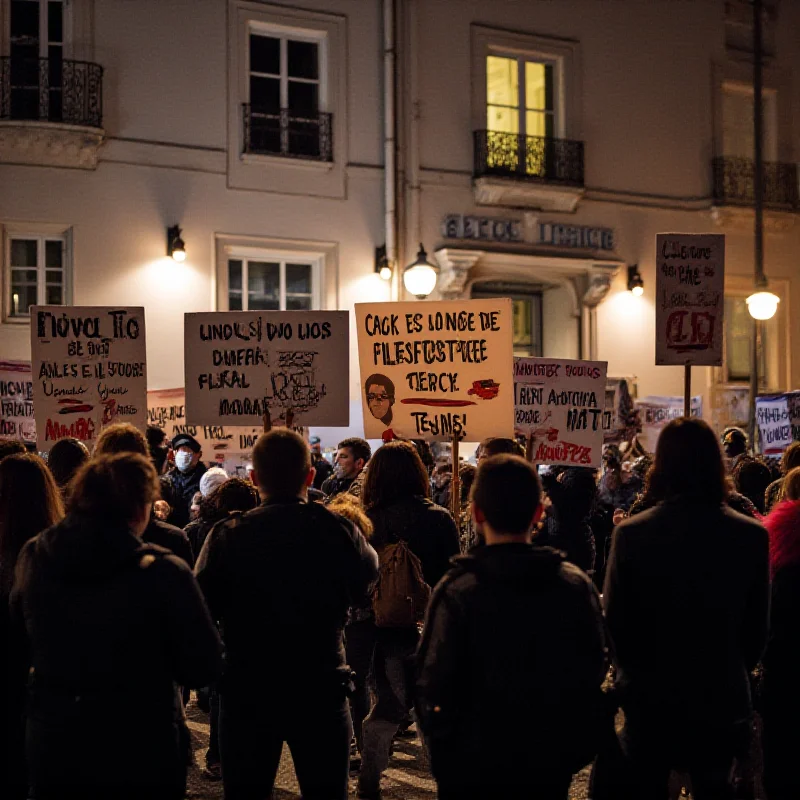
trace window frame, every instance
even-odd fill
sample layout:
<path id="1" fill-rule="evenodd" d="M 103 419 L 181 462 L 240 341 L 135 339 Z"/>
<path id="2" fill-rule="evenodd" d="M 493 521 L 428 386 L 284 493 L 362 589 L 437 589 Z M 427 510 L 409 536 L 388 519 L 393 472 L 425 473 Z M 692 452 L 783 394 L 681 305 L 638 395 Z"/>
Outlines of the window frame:
<path id="1" fill-rule="evenodd" d="M 491 55 L 553 65 L 553 104 L 555 112 L 553 139 L 582 140 L 582 84 L 580 42 L 574 40 L 501 30 L 485 26 L 473 24 L 471 28 L 472 98 L 472 114 L 473 130 L 485 130 L 487 126 L 487 90 L 486 57 Z"/>
<path id="2" fill-rule="evenodd" d="M 230 274 L 230 260 L 238 260 L 242 262 L 242 311 L 249 311 L 249 290 L 248 286 L 249 262 L 255 261 L 279 264 L 279 309 L 252 309 L 259 311 L 286 311 L 286 265 L 311 266 L 311 293 L 294 293 L 289 296 L 311 296 L 311 306 L 308 310 L 320 310 L 321 293 L 320 289 L 323 260 L 318 254 L 305 259 L 302 253 L 287 251 L 273 251 L 251 248 L 231 247 L 226 254 L 226 275 Z M 226 296 L 229 310 L 231 291 L 229 285 Z"/>
<path id="3" fill-rule="evenodd" d="M 26 225 L 6 224 L 2 229 L 3 279 L 2 283 L 3 297 L 3 323 L 30 325 L 30 314 L 16 315 L 12 314 L 12 302 L 11 289 L 12 285 L 11 242 L 15 239 L 37 240 L 37 305 L 46 305 L 47 269 L 46 262 L 45 241 L 60 241 L 62 248 L 62 306 L 72 305 L 73 270 L 72 265 L 72 230 L 59 225 Z"/>

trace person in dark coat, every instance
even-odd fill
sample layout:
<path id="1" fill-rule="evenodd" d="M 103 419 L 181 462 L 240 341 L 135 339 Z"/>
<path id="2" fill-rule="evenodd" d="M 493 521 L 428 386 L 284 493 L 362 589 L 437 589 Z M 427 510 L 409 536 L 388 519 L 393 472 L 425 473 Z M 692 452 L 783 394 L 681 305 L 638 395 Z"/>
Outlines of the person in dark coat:
<path id="1" fill-rule="evenodd" d="M 323 483 L 333 474 L 333 467 L 321 452 L 321 439 L 317 436 L 310 437 L 310 446 L 312 457 L 312 465 L 315 470 L 315 476 L 312 488 L 321 491 Z"/>
<path id="2" fill-rule="evenodd" d="M 334 473 L 322 483 L 321 490 L 328 498 L 340 493 L 349 491 L 352 485 L 356 480 L 371 458 L 371 448 L 366 441 L 357 437 L 351 437 L 339 443 L 335 460 Z"/>
<path id="3" fill-rule="evenodd" d="M 742 457 L 737 462 L 731 476 L 736 490 L 751 501 L 756 508 L 759 514 L 763 515 L 765 510 L 765 498 L 767 489 L 772 481 L 772 475 L 768 466 L 755 458 L 747 457 Z"/>
<path id="4" fill-rule="evenodd" d="M 25 800 L 28 796 L 28 781 L 25 767 L 24 728 L 25 685 L 29 665 L 21 649 L 13 646 L 9 629 L 9 600 L 15 568 L 19 554 L 25 543 L 42 531 L 60 521 L 64 515 L 60 492 L 46 465 L 38 456 L 26 453 L 23 447 L 21 454 L 10 455 L 0 461 L 0 796 L 5 800 Z"/>
<path id="5" fill-rule="evenodd" d="M 347 695 L 353 686 L 345 658 L 342 633 L 350 606 L 362 604 L 377 574 L 377 556 L 357 527 L 318 504 L 306 502 L 306 491 L 314 478 L 309 449 L 301 437 L 289 429 L 276 429 L 259 437 L 252 454 L 255 478 L 264 502 L 256 509 L 216 525 L 207 538 L 196 565 L 197 577 L 215 620 L 221 624 L 226 650 L 226 668 L 220 687 L 220 747 L 226 800 L 270 796 L 285 741 L 289 746 L 303 797 L 307 800 L 347 800 L 351 729 Z"/>
<path id="6" fill-rule="evenodd" d="M 591 469 L 578 467 L 548 471 L 542 477 L 543 486 L 551 502 L 543 528 L 536 537 L 536 543 L 561 550 L 566 553 L 567 559 L 588 574 L 593 574 L 596 555 L 595 539 L 590 520 L 596 497 L 595 473 Z"/>
<path id="7" fill-rule="evenodd" d="M 473 514 L 487 545 L 459 559 L 434 590 L 417 656 L 416 706 L 418 719 L 430 751 L 432 769 L 441 800 L 465 800 L 541 798 L 566 800 L 572 776 L 595 756 L 597 746 L 590 735 L 607 666 L 604 630 L 599 598 L 589 578 L 552 548 L 531 545 L 531 531 L 542 512 L 540 482 L 533 467 L 518 456 L 500 455 L 481 462 L 473 489 Z"/>
<path id="8" fill-rule="evenodd" d="M 120 423 L 105 428 L 99 436 L 94 449 L 94 456 L 133 453 L 150 458 L 149 446 L 145 437 L 136 427 L 127 423 Z M 188 536 L 179 528 L 159 519 L 151 511 L 150 520 L 141 538 L 143 542 L 155 544 L 168 550 L 191 566 L 194 564 L 195 557 Z"/>
<path id="9" fill-rule="evenodd" d="M 800 467 L 800 442 L 795 441 L 791 443 L 781 456 L 780 465 L 781 477 L 773 481 L 767 488 L 765 495 L 765 513 L 769 514 L 773 507 L 784 499 L 784 478 L 791 470 Z"/>
<path id="10" fill-rule="evenodd" d="M 64 501 L 68 501 L 68 486 L 81 467 L 89 460 L 90 454 L 85 444 L 76 438 L 66 437 L 55 442 L 49 452 L 47 459 L 47 465 L 58 486 Z"/>
<path id="11" fill-rule="evenodd" d="M 770 627 L 768 644 L 763 659 L 763 685 L 761 713 L 763 722 L 762 742 L 764 759 L 764 784 L 769 800 L 796 800 L 800 795 L 800 774 L 797 768 L 797 755 L 800 750 L 800 686 L 797 679 L 800 674 L 800 468 L 794 468 L 785 476 L 783 490 L 785 497 L 774 509 L 765 522 L 770 541 L 770 570 L 772 578 Z"/>
<path id="12" fill-rule="evenodd" d="M 460 553 L 458 530 L 450 514 L 430 501 L 430 483 L 427 471 L 413 444 L 405 441 L 391 441 L 380 448 L 371 459 L 361 500 L 374 528 L 372 544 L 379 553 L 386 546 L 402 540 L 420 561 L 423 579 L 428 586 L 434 587 L 448 570 L 450 559 Z M 373 662 L 376 702 L 363 724 L 362 761 L 358 784 L 359 797 L 364 798 L 380 797 L 380 779 L 388 764 L 391 742 L 413 705 L 413 677 L 411 661 L 419 639 L 417 625 L 406 628 L 376 628 L 376 642 Z"/>
<path id="13" fill-rule="evenodd" d="M 161 479 L 161 491 L 163 499 L 169 504 L 171 511 L 167 521 L 182 530 L 190 521 L 190 508 L 194 494 L 200 490 L 200 480 L 208 469 L 201 461 L 202 451 L 199 443 L 191 434 L 183 433 L 175 436 L 172 440 L 171 445 L 174 452 L 175 466 Z"/>
<path id="14" fill-rule="evenodd" d="M 730 777 L 734 759 L 747 753 L 752 713 L 749 673 L 756 665 L 766 644 L 769 600 L 768 543 L 766 530 L 758 523 L 731 510 L 724 504 L 727 488 L 721 451 L 713 430 L 701 420 L 679 418 L 669 423 L 660 434 L 648 488 L 657 505 L 620 524 L 614 532 L 603 597 L 607 622 L 616 651 L 617 687 L 626 719 L 621 742 L 630 767 L 630 778 L 637 800 L 664 797 L 670 769 L 690 773 L 695 798 L 733 798 Z"/>
<path id="15" fill-rule="evenodd" d="M 183 800 L 187 765 L 176 682 L 191 688 L 206 685 L 218 677 L 222 666 L 220 641 L 188 565 L 161 547 L 142 544 L 140 537 L 148 524 L 152 502 L 158 495 L 157 475 L 148 458 L 127 453 L 94 458 L 75 477 L 68 518 L 35 537 L 21 551 L 10 603 L 12 630 L 31 665 L 27 719 L 27 752 L 31 781 L 37 800 L 100 800 L 105 798 Z M 127 701 L 124 722 L 117 724 L 112 713 L 123 690 Z"/>

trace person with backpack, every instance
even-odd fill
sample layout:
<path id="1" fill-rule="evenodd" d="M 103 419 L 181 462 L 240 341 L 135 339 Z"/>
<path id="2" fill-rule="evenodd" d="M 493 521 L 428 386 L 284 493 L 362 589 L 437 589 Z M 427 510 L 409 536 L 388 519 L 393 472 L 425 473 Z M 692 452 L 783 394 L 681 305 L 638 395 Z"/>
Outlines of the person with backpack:
<path id="1" fill-rule="evenodd" d="M 440 800 L 482 800 L 486 798 L 566 800 L 573 775 L 591 761 L 597 752 L 605 702 L 601 690 L 607 667 L 606 639 L 599 597 L 590 579 L 558 550 L 531 544 L 531 534 L 542 513 L 542 487 L 534 467 L 518 456 L 504 453 L 481 461 L 472 489 L 473 516 L 486 544 L 459 558 L 433 593 L 417 658 L 416 708 L 418 722 L 426 740 Z"/>
<path id="2" fill-rule="evenodd" d="M 373 661 L 376 701 L 363 724 L 362 762 L 358 782 L 358 797 L 370 800 L 380 799 L 380 779 L 388 764 L 392 740 L 413 704 L 413 678 L 412 659 L 419 640 L 419 626 L 423 620 L 430 592 L 448 570 L 450 559 L 460 552 L 458 529 L 447 511 L 431 502 L 428 473 L 414 445 L 404 441 L 391 441 L 380 448 L 371 459 L 363 489 L 362 502 L 374 528 L 372 543 L 380 557 L 379 577 L 373 596 L 376 635 Z"/>
<path id="3" fill-rule="evenodd" d="M 196 574 L 215 621 L 221 625 L 226 649 L 226 665 L 220 686 L 220 751 L 225 800 L 247 800 L 270 797 L 278 769 L 284 741 L 289 747 L 304 800 L 347 800 L 352 727 L 347 700 L 354 683 L 344 655 L 343 632 L 349 608 L 362 604 L 377 575 L 378 557 L 356 526 L 317 503 L 307 503 L 307 490 L 315 478 L 309 448 L 297 433 L 282 427 L 260 436 L 253 450 L 254 475 L 263 501 L 256 509 L 219 523 L 209 533 L 196 564 Z"/>

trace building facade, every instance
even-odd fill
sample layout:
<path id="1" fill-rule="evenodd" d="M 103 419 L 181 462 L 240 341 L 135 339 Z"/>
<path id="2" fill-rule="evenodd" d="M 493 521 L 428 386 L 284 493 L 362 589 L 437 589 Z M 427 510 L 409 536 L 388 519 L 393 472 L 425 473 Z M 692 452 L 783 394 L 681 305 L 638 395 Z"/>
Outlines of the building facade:
<path id="1" fill-rule="evenodd" d="M 183 313 L 209 310 L 351 308 L 357 302 L 408 299 L 401 276 L 422 243 L 440 269 L 434 298 L 513 297 L 517 354 L 607 359 L 610 375 L 633 378 L 639 396 L 682 394 L 682 369 L 655 366 L 655 235 L 660 232 L 726 233 L 725 366 L 694 369 L 694 392 L 704 396 L 704 417 L 718 425 L 745 419 L 752 328 L 744 302 L 753 285 L 752 92 L 752 14 L 748 0 L 493 0 L 308 0 L 302 4 L 220 0 L 0 0 L 0 213 L 3 289 L 0 359 L 30 358 L 27 308 L 34 303 L 143 305 L 147 313 L 149 388 L 170 389 L 183 384 Z M 797 156 L 800 119 L 800 57 L 792 33 L 800 28 L 800 4 L 764 2 L 765 268 L 781 304 L 764 331 L 762 388 L 777 391 L 800 386 L 800 360 L 791 357 L 800 335 L 800 303 Z M 354 330 L 351 351 L 351 434 L 362 430 Z M 167 256 L 167 228 L 178 224 L 188 257 L 180 264 Z M 643 296 L 628 291 L 630 277 L 643 280 Z M 321 432 L 327 445 L 346 433 L 338 429 Z M 377 275 L 381 264 L 393 268 L 389 281 Z"/>

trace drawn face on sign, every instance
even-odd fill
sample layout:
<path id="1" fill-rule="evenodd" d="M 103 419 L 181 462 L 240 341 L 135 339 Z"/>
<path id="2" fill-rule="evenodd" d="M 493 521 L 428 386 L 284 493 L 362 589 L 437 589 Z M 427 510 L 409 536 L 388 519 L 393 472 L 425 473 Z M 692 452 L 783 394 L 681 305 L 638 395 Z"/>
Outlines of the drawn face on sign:
<path id="1" fill-rule="evenodd" d="M 395 388 L 393 382 L 385 376 L 380 374 L 372 374 L 365 382 L 365 390 L 368 407 L 372 416 L 386 425 L 390 425 L 393 417 L 392 406 L 395 401 Z"/>

